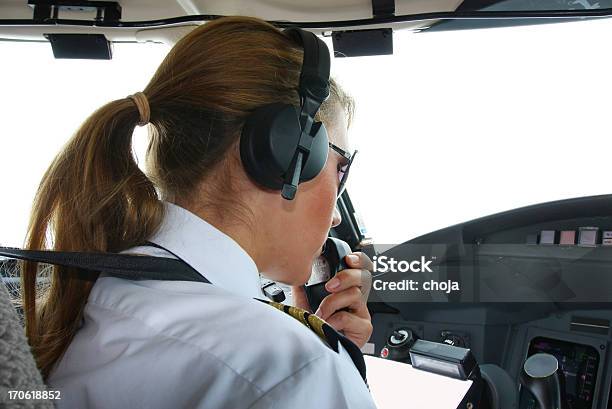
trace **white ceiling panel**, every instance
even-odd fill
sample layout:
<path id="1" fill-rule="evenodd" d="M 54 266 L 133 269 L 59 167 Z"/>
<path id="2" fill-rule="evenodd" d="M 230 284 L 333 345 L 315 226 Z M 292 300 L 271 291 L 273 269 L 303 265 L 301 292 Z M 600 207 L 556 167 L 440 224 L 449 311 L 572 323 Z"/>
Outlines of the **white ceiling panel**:
<path id="1" fill-rule="evenodd" d="M 316 0 L 302 1 L 280 0 L 123 0 L 119 2 L 122 8 L 122 22 L 132 22 L 158 20 L 199 14 L 210 15 L 244 15 L 257 17 L 267 20 L 295 22 L 346 21 L 372 18 L 372 4 L 370 0 Z M 94 33 L 105 34 L 111 41 L 155 41 L 174 42 L 199 23 L 190 23 L 175 24 L 164 33 L 165 28 L 157 27 L 153 29 L 133 28 L 68 26 L 46 25 L 0 25 L 0 38 L 43 40 L 44 33 Z M 396 15 L 436 12 L 453 11 L 463 1 L 459 0 L 396 0 Z M 13 19 L 32 19 L 34 9 L 27 4 L 27 0 L 5 0 L 0 2 L 0 20 Z M 60 11 L 58 18 L 92 21 L 95 17 L 95 12 L 84 10 Z M 393 28 L 417 28 L 431 24 L 430 21 L 393 24 Z M 368 26 L 368 28 L 390 27 L 389 24 Z M 315 29 L 315 33 L 324 31 Z"/>

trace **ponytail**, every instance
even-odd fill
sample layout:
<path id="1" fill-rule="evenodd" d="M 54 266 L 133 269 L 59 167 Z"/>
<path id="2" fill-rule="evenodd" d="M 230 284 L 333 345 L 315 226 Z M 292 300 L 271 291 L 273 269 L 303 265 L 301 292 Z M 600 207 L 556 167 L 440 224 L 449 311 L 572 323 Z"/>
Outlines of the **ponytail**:
<path id="1" fill-rule="evenodd" d="M 161 222 L 163 209 L 154 186 L 137 165 L 132 154 L 132 133 L 139 120 L 139 112 L 133 100 L 127 98 L 106 104 L 91 115 L 57 156 L 43 177 L 34 201 L 25 247 L 34 250 L 49 249 L 63 251 L 118 252 L 142 243 L 153 234 Z M 71 341 L 80 323 L 84 307 L 95 280 L 81 276 L 76 269 L 54 266 L 50 276 L 50 282 L 43 297 L 37 297 L 37 277 L 39 273 L 36 263 L 25 262 L 22 269 L 22 298 L 25 314 L 26 333 L 40 369 L 45 379 Z"/>

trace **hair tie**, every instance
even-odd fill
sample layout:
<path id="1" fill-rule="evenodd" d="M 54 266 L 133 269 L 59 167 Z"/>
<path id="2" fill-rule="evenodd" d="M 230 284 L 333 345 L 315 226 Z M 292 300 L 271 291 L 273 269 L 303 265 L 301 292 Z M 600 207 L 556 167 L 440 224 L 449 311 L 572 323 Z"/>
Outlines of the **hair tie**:
<path id="1" fill-rule="evenodd" d="M 139 126 L 143 126 L 149 123 L 150 117 L 150 107 L 146 95 L 142 92 L 137 92 L 128 96 L 135 104 L 139 112 L 140 117 L 140 121 L 138 123 Z"/>

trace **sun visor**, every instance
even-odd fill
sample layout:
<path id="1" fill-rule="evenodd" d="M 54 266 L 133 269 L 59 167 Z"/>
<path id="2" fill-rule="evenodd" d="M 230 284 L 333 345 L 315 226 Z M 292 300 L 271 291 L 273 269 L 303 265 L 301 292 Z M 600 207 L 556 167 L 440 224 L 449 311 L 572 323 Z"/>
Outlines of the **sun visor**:
<path id="1" fill-rule="evenodd" d="M 384 29 L 363 30 L 334 31 L 332 34 L 333 48 L 335 57 L 351 57 L 362 56 L 389 55 L 393 54 L 393 30 L 389 28 L 382 28 Z"/>
<path id="2" fill-rule="evenodd" d="M 110 43 L 103 34 L 47 34 L 46 36 L 50 41 L 55 58 L 62 59 L 95 59 L 108 60 L 112 59 L 112 48 Z"/>

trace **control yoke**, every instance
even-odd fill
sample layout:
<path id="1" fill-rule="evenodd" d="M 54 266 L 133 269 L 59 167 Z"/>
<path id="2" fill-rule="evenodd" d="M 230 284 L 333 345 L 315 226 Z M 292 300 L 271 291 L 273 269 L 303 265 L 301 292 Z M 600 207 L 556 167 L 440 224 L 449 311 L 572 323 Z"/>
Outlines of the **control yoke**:
<path id="1" fill-rule="evenodd" d="M 520 376 L 520 383 L 524 387 L 532 394 L 539 406 L 539 409 L 565 409 L 564 404 L 565 400 L 563 383 L 564 379 L 557 358 L 550 354 L 542 353 L 537 353 L 528 358 L 524 364 Z"/>

